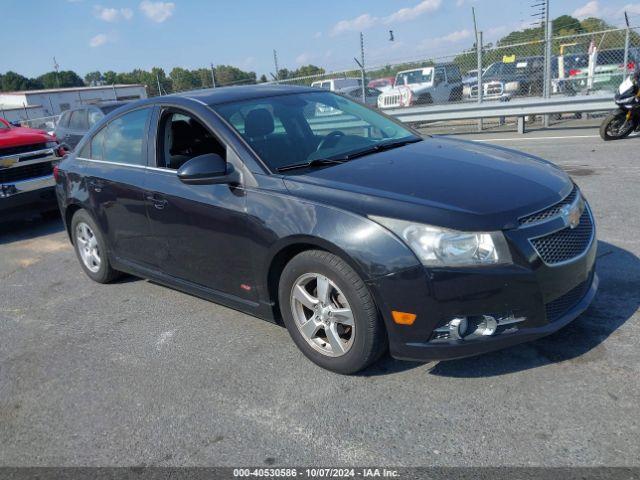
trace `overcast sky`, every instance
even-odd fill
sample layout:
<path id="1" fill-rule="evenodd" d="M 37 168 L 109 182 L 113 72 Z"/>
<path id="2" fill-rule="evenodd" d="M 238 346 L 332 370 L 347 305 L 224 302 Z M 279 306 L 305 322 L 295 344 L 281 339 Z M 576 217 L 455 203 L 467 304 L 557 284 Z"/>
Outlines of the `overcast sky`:
<path id="1" fill-rule="evenodd" d="M 294 69 L 303 64 L 312 63 L 329 69 L 352 68 L 354 56 L 359 56 L 359 31 L 365 32 L 366 63 L 373 65 L 423 56 L 430 57 L 452 53 L 471 46 L 473 42 L 471 7 L 475 5 L 479 26 L 488 42 L 531 22 L 533 0 L 208 0 L 139 1 L 113 0 L 0 0 L 3 20 L 0 30 L 0 72 L 13 70 L 28 76 L 36 76 L 52 69 L 54 55 L 62 69 L 71 69 L 82 75 L 93 70 L 127 71 L 137 68 L 163 67 L 167 72 L 174 66 L 189 68 L 206 67 L 210 62 L 233 65 L 262 74 L 274 71 L 272 50 L 277 49 L 281 68 Z M 599 16 L 616 25 L 623 25 L 622 13 L 626 8 L 634 25 L 640 25 L 640 1 L 620 0 L 551 0 L 551 15 L 572 14 L 579 17 Z M 395 42 L 388 41 L 390 28 L 395 32 Z"/>

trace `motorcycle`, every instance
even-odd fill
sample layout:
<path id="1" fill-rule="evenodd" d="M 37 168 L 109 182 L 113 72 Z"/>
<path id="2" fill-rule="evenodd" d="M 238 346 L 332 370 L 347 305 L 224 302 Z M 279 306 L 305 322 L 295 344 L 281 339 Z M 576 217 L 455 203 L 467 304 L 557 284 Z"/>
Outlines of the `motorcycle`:
<path id="1" fill-rule="evenodd" d="M 602 139 L 606 141 L 620 139 L 624 138 L 634 131 L 640 131 L 640 91 L 639 87 L 640 73 L 639 69 L 634 75 L 629 77 L 620 84 L 618 91 L 615 95 L 615 102 L 619 108 L 607 115 L 600 127 L 600 135 Z"/>

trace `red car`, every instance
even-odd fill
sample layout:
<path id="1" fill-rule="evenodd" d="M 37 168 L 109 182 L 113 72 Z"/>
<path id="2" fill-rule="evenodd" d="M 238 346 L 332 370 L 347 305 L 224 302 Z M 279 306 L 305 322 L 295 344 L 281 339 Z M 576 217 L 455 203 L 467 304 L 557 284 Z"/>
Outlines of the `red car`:
<path id="1" fill-rule="evenodd" d="M 19 214 L 29 210 L 45 210 L 57 208 L 54 193 L 53 160 L 60 158 L 66 153 L 55 137 L 42 130 L 14 126 L 0 117 L 0 221 L 8 219 L 9 215 Z"/>

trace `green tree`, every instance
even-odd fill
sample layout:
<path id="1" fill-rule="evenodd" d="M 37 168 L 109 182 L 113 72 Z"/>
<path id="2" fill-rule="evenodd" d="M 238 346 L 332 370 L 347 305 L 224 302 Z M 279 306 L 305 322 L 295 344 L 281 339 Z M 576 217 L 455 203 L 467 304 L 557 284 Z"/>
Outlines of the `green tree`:
<path id="1" fill-rule="evenodd" d="M 170 74 L 169 74 L 174 91 L 185 91 L 192 90 L 201 86 L 201 81 L 199 77 L 192 71 L 184 69 L 185 68 L 176 67 L 171 70 Z"/>
<path id="2" fill-rule="evenodd" d="M 90 85 L 99 83 L 100 82 L 104 80 L 100 71 L 94 71 L 86 74 L 84 78 L 84 81 L 86 85 Z"/>
<path id="3" fill-rule="evenodd" d="M 217 86 L 232 85 L 246 83 L 248 84 L 256 82 L 256 72 L 247 72 L 230 65 L 219 65 L 214 68 Z"/>
<path id="4" fill-rule="evenodd" d="M 118 79 L 118 75 L 116 72 L 112 71 L 106 71 L 103 76 L 104 82 L 107 84 L 111 85 L 117 83 Z"/>
<path id="5" fill-rule="evenodd" d="M 30 90 L 43 88 L 42 83 L 37 80 L 31 79 L 12 71 L 9 71 L 0 77 L 0 89 L 5 92 L 14 91 Z"/>
<path id="6" fill-rule="evenodd" d="M 45 88 L 63 88 L 84 86 L 84 83 L 81 77 L 77 75 L 74 71 L 58 71 L 60 72 L 50 71 L 36 78 Z"/>

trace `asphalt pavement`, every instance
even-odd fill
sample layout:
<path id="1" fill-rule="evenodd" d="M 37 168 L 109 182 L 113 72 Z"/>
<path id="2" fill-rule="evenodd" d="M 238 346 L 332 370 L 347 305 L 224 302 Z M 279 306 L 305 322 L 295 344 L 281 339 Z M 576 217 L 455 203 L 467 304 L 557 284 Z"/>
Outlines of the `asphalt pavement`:
<path id="1" fill-rule="evenodd" d="M 369 465 L 455 465 L 640 466 L 640 214 L 640 138 L 604 143 L 594 130 L 574 127 L 532 132 L 524 136 L 502 131 L 461 136 L 523 150 L 557 162 L 571 174 L 591 203 L 598 227 L 600 292 L 585 315 L 550 337 L 479 357 L 426 364 L 385 359 L 359 376 L 341 376 L 319 369 L 300 354 L 284 328 L 131 276 L 109 286 L 92 283 L 83 273 L 58 219 L 43 219 L 0 225 L 0 466 L 196 465 L 200 466 Z"/>

